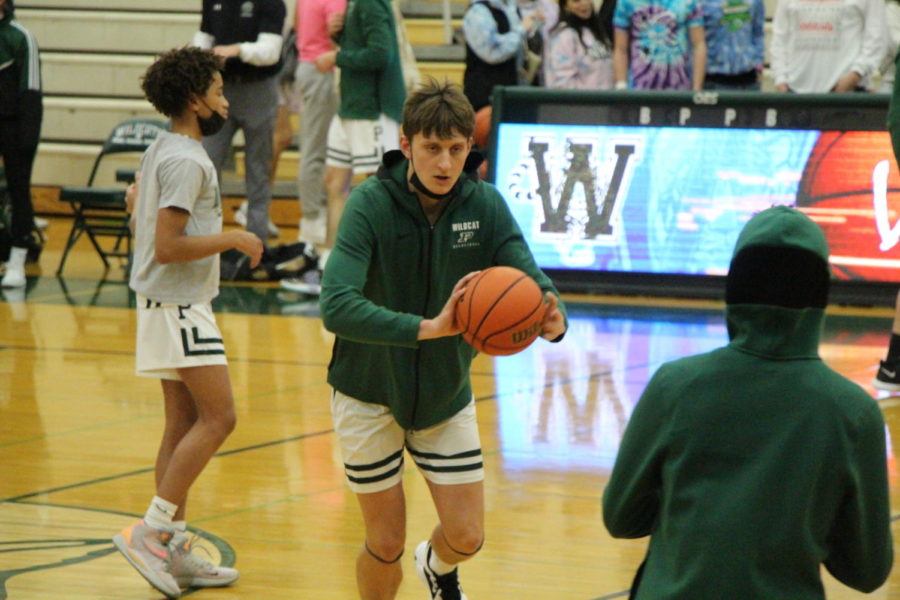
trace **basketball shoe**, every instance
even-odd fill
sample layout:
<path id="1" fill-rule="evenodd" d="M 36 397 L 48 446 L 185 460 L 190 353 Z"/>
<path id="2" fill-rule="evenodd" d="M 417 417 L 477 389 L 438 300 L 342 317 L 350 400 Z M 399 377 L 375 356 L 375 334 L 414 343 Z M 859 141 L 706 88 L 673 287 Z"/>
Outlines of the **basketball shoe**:
<path id="1" fill-rule="evenodd" d="M 192 547 L 187 535 L 176 531 L 170 544 L 171 548 L 170 560 L 172 573 L 179 585 L 184 588 L 197 587 L 226 587 L 238 579 L 239 573 L 236 569 L 222 566 L 216 566 L 191 551 Z"/>
<path id="2" fill-rule="evenodd" d="M 173 532 L 159 530 L 149 527 L 143 520 L 139 520 L 112 538 L 118 550 L 139 573 L 155 588 L 170 598 L 175 599 L 181 597 L 181 590 L 171 572 L 171 551 L 170 544 Z"/>
<path id="3" fill-rule="evenodd" d="M 429 541 L 422 541 L 415 550 L 415 560 L 416 570 L 420 580 L 428 587 L 431 600 L 467 600 L 466 596 L 462 591 L 458 579 L 458 569 L 454 568 L 451 572 L 441 575 L 436 574 L 430 566 L 429 561 L 433 551 Z"/>
<path id="4" fill-rule="evenodd" d="M 885 361 L 880 361 L 879 367 L 876 376 L 871 382 L 874 388 L 886 391 L 900 391 L 900 362 L 895 362 L 889 363 Z"/>

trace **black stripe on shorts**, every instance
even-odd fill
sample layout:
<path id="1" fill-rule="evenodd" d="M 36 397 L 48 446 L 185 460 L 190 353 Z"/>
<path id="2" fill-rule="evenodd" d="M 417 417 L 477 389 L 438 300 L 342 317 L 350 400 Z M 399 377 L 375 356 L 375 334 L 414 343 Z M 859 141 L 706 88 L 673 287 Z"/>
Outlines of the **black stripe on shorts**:
<path id="1" fill-rule="evenodd" d="M 395 475 L 403 466 L 403 448 L 389 456 L 376 462 L 362 465 L 356 465 L 344 464 L 347 477 L 350 481 L 359 484 L 371 483 L 381 481 L 389 478 Z M 364 472 L 376 470 L 398 460 L 400 461 L 395 467 L 377 475 L 363 477 L 352 475 L 349 472 Z"/>
<path id="2" fill-rule="evenodd" d="M 440 465 L 441 462 L 457 461 L 461 459 L 481 457 L 482 451 L 480 448 L 451 455 L 444 455 L 433 453 L 427 453 L 419 452 L 408 446 L 409 453 L 413 456 L 416 463 L 419 468 L 433 472 L 457 472 L 474 471 L 483 468 L 483 461 L 471 462 L 462 464 L 448 465 Z M 425 460 L 434 462 L 438 464 L 431 464 Z"/>

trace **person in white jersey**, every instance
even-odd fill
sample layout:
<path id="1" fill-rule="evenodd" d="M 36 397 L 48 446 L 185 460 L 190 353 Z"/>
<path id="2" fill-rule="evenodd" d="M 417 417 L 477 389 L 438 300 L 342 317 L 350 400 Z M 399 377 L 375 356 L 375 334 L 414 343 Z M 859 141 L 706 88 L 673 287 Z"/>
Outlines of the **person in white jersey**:
<path id="1" fill-rule="evenodd" d="M 188 490 L 235 426 L 236 418 L 224 346 L 210 303 L 219 291 L 219 253 L 234 248 L 249 256 L 253 267 L 259 263 L 264 248 L 258 235 L 244 230 L 222 231 L 222 207 L 216 169 L 200 142 L 203 136 L 215 134 L 227 119 L 228 103 L 223 93 L 222 60 L 209 51 L 190 47 L 170 51 L 158 58 L 146 71 L 141 87 L 154 108 L 171 119 L 171 131 L 161 133 L 143 156 L 132 221 L 135 235 L 134 255 L 130 286 L 136 293 L 137 309 L 136 374 L 161 379 L 165 410 L 165 428 L 156 460 L 156 489 L 145 516 L 112 538 L 117 548 L 151 585 L 170 598 L 179 598 L 182 587 L 209 587 L 229 585 L 239 576 L 236 569 L 213 565 L 191 552 L 186 534 L 185 507 Z"/>

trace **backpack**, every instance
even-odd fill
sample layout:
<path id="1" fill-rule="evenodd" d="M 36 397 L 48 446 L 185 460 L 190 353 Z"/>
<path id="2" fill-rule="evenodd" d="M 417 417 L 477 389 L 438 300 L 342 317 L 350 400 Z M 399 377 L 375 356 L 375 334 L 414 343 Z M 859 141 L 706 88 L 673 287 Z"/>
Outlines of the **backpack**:
<path id="1" fill-rule="evenodd" d="M 290 277 L 298 277 L 307 271 L 318 267 L 318 256 L 313 245 L 302 242 L 266 247 L 259 265 L 251 270 L 249 257 L 236 249 L 228 250 L 220 254 L 220 277 L 222 281 L 275 281 Z"/>

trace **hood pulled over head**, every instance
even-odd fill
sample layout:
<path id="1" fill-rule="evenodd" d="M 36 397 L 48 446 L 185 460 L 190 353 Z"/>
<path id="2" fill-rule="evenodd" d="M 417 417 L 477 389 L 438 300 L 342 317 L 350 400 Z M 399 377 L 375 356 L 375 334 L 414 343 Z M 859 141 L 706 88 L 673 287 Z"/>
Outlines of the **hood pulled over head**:
<path id="1" fill-rule="evenodd" d="M 821 228 L 802 212 L 785 206 L 777 206 L 762 211 L 751 218 L 741 232 L 736 243 L 726 282 L 726 301 L 727 305 L 744 304 L 768 305 L 794 309 L 811 308 L 824 308 L 827 304 L 830 275 L 828 263 L 829 249 Z"/>

